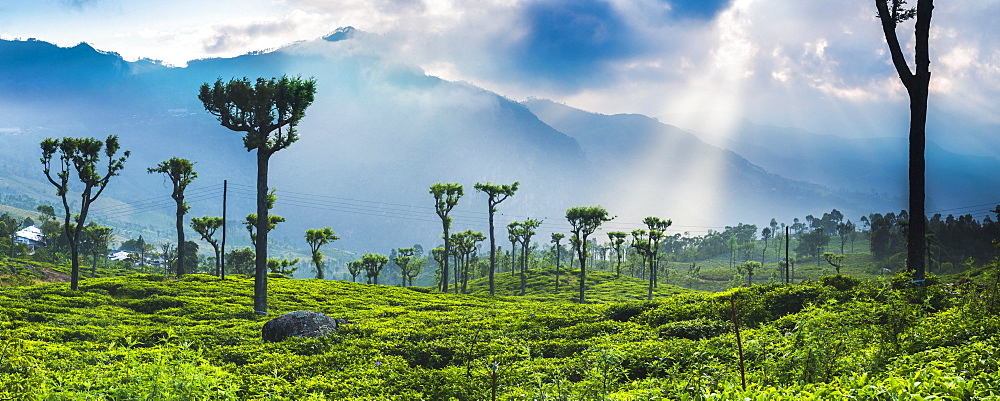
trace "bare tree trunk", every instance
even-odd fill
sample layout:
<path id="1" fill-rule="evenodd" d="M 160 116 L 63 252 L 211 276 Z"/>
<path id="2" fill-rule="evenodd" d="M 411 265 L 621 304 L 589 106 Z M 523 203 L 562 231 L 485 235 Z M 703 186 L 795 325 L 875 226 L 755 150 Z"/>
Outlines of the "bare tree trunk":
<path id="1" fill-rule="evenodd" d="M 269 154 L 266 150 L 257 148 L 257 213 L 255 253 L 254 313 L 267 315 L 267 241 L 269 228 L 268 191 L 268 164 Z"/>
<path id="2" fill-rule="evenodd" d="M 930 62 L 928 46 L 930 25 L 933 7 L 933 0 L 918 0 L 916 11 L 915 38 L 915 58 L 916 72 L 912 73 L 907 64 L 895 31 L 897 23 L 895 10 L 890 11 L 887 0 L 876 0 L 876 7 L 894 66 L 910 98 L 909 163 L 909 210 L 910 218 L 907 236 L 907 269 L 912 271 L 914 280 L 923 281 L 925 274 L 926 239 L 925 180 L 925 162 L 926 124 L 928 93 L 930 75 L 929 66 Z"/>

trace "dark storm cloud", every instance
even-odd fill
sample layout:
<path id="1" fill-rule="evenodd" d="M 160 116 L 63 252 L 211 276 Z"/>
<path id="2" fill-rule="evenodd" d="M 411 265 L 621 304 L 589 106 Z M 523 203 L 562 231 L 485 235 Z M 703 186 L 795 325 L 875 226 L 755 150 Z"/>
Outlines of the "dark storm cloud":
<path id="1" fill-rule="evenodd" d="M 671 7 L 671 15 L 676 18 L 689 19 L 711 20 L 721 11 L 727 8 L 731 0 L 669 0 L 665 2 Z"/>
<path id="2" fill-rule="evenodd" d="M 529 5 L 522 10 L 522 20 L 525 25 L 525 36 L 513 46 L 509 55 L 517 73 L 528 79 L 541 79 L 557 86 L 570 87 L 592 84 L 608 72 L 609 63 L 634 55 L 641 50 L 641 40 L 624 19 L 609 3 L 597 0 L 559 1 L 537 2 Z"/>

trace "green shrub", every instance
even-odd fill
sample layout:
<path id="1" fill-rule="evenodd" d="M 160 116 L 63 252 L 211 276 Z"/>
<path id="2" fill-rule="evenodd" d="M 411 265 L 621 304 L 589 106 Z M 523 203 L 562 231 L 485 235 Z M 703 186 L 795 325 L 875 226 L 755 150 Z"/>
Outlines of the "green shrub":
<path id="1" fill-rule="evenodd" d="M 733 330 L 733 326 L 731 322 L 725 322 L 699 318 L 690 320 L 673 322 L 662 325 L 657 328 L 657 332 L 660 337 L 675 337 L 696 340 L 713 337 Z"/>
<path id="2" fill-rule="evenodd" d="M 820 284 L 832 287 L 839 291 L 849 291 L 859 284 L 862 281 L 845 275 L 831 275 L 820 278 Z"/>

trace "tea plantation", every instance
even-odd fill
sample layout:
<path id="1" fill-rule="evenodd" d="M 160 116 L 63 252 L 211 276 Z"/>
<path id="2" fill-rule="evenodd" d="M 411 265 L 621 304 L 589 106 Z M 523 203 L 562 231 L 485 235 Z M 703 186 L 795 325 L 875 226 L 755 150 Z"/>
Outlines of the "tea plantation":
<path id="1" fill-rule="evenodd" d="M 422 288 L 400 288 L 337 281 L 270 279 L 270 316 L 252 315 L 252 280 L 241 277 L 186 276 L 181 280 L 154 274 L 85 279 L 77 292 L 64 283 L 29 284 L 36 278 L 8 275 L 0 289 L 0 400 L 699 400 L 961 400 L 1000 399 L 1000 323 L 994 263 L 968 283 L 913 287 L 905 275 L 878 281 L 861 281 L 841 275 L 796 285 L 763 285 L 715 293 L 669 290 L 654 301 L 613 302 L 624 298 L 600 288 L 621 289 L 611 274 L 595 275 L 592 297 L 607 302 L 581 305 L 569 301 L 436 293 Z M 313 310 L 352 321 L 330 336 L 264 343 L 259 330 L 267 320 L 293 310 Z M 741 346 L 746 386 L 741 384 Z M 734 329 L 734 311 L 741 330 Z"/>

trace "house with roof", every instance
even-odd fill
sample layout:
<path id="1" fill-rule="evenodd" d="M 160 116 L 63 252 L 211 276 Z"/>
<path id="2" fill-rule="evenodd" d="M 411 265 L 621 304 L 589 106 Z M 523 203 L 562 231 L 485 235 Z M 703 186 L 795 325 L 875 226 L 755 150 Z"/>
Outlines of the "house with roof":
<path id="1" fill-rule="evenodd" d="M 122 250 L 118 250 L 113 252 L 108 255 L 108 260 L 113 261 L 117 261 L 128 260 L 129 258 L 130 253 L 126 251 Z"/>
<path id="2" fill-rule="evenodd" d="M 45 246 L 45 238 L 40 229 L 33 225 L 16 232 L 15 235 L 15 242 L 26 244 L 32 249 Z"/>

